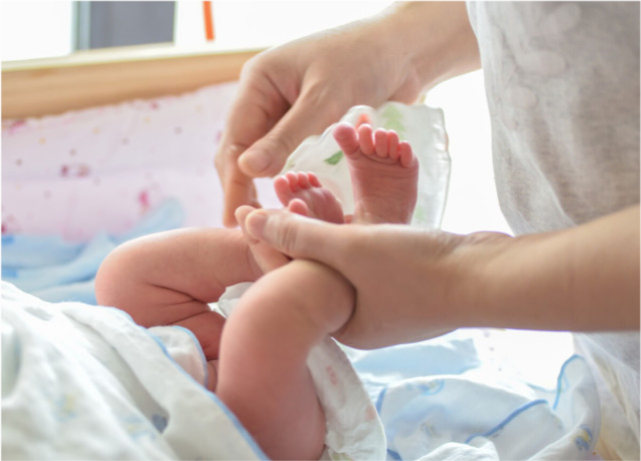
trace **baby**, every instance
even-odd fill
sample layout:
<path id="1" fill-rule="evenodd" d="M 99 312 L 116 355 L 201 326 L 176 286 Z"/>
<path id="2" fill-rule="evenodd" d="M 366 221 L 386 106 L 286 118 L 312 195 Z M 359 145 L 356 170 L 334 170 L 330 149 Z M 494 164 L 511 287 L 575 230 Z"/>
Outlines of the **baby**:
<path id="1" fill-rule="evenodd" d="M 306 361 L 311 350 L 325 338 L 340 329 L 350 318 L 355 302 L 354 289 L 342 275 L 321 264 L 306 260 L 290 260 L 264 243 L 258 243 L 245 233 L 244 222 L 252 207 L 242 207 L 236 211 L 241 230 L 207 228 L 178 230 L 148 236 L 126 243 L 109 255 L 100 268 L 96 281 L 96 294 L 99 304 L 117 307 L 126 311 L 142 326 L 179 325 L 192 331 L 202 346 L 210 370 L 207 388 L 216 394 L 239 419 L 271 459 L 319 459 L 323 453 L 326 422 Z M 310 173 L 289 173 L 275 179 L 274 186 L 280 201 L 292 212 L 336 223 L 410 223 L 417 195 L 418 162 L 407 142 L 400 142 L 397 134 L 363 124 L 356 128 L 347 124 L 338 124 L 333 134 L 347 159 L 354 191 L 355 209 L 352 217 L 344 217 L 340 203 L 330 191 L 322 187 L 316 176 Z M 244 294 L 227 320 L 209 308 L 208 303 L 216 302 L 228 287 L 242 282 L 255 282 Z"/>

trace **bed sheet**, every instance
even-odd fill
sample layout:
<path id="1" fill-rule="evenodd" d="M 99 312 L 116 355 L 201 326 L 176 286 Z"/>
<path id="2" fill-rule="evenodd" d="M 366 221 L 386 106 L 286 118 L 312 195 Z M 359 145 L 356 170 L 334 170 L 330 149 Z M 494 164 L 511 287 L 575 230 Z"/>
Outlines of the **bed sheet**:
<path id="1" fill-rule="evenodd" d="M 185 221 L 184 209 L 176 198 L 168 198 L 156 207 L 143 215 L 135 225 L 126 232 L 115 234 L 99 232 L 86 242 L 73 242 L 59 235 L 15 234 L 2 234 L 2 279 L 13 284 L 22 290 L 49 302 L 75 301 L 90 304 L 97 304 L 95 293 L 95 278 L 100 265 L 106 256 L 120 244 L 137 237 L 178 228 L 183 226 Z"/>
<path id="2" fill-rule="evenodd" d="M 538 332 L 486 329 L 462 329 L 431 340 L 370 351 L 362 351 L 346 348 L 348 355 L 376 405 L 385 429 L 388 460 L 431 460 L 454 459 L 477 460 L 540 460 L 601 459 L 594 450 L 600 423 L 596 387 L 587 365 L 581 357 L 574 355 L 571 334 L 562 332 Z"/>

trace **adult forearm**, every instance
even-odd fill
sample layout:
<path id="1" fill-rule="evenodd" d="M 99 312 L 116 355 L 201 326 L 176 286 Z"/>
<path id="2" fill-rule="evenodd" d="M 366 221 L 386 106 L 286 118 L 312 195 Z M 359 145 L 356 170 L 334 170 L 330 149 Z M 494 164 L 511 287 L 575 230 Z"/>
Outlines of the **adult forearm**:
<path id="1" fill-rule="evenodd" d="M 424 89 L 432 87 L 442 81 L 480 68 L 480 59 L 477 41 L 470 24 L 465 4 L 464 2 L 432 2 L 414 1 L 394 3 L 384 14 L 383 27 L 387 29 L 386 37 L 395 41 L 399 53 L 404 53 L 411 62 Z"/>
<path id="2" fill-rule="evenodd" d="M 503 240 L 496 243 L 496 247 L 481 245 L 474 247 L 478 257 L 476 288 L 471 291 L 476 299 L 459 313 L 461 323 L 465 325 L 536 329 L 587 331 L 639 329 L 639 205 L 574 228 L 562 231 Z M 491 251 L 495 255 L 483 262 L 483 252 Z"/>

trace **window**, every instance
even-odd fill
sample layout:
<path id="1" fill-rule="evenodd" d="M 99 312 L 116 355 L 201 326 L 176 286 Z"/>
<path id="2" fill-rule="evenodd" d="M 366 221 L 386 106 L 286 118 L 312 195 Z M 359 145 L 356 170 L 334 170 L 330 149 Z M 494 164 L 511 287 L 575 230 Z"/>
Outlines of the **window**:
<path id="1" fill-rule="evenodd" d="M 73 51 L 73 1 L 17 1 L 2 1 L 1 27 L 2 31 L 2 61 L 18 60 L 49 57 L 66 55 Z"/>
<path id="2" fill-rule="evenodd" d="M 372 15 L 380 11 L 393 2 L 389 1 L 291 1 L 276 0 L 266 1 L 228 1 L 212 1 L 216 43 L 224 47 L 261 47 L 270 46 L 298 38 L 314 32 L 336 26 Z M 204 23 L 202 2 L 178 1 L 174 38 L 177 45 L 199 45 L 205 43 Z"/>
<path id="3" fill-rule="evenodd" d="M 203 1 L 180 1 L 175 3 L 173 24 L 164 20 L 167 13 L 167 2 L 116 2 L 28 1 L 9 0 L 2 2 L 2 61 L 19 60 L 60 56 L 67 55 L 78 49 L 95 48 L 91 43 L 110 43 L 109 36 L 96 39 L 95 34 L 107 34 L 117 28 L 113 23 L 122 15 L 122 25 L 131 37 L 118 37 L 129 42 L 116 45 L 144 43 L 144 34 L 150 38 L 146 43 L 156 42 L 155 37 L 172 37 L 177 46 L 197 46 L 206 44 L 204 28 Z M 339 25 L 377 13 L 389 5 L 392 1 L 282 1 L 226 1 L 212 1 L 214 24 L 217 44 L 223 48 L 266 47 L 291 40 L 314 32 Z M 156 16 L 163 19 L 155 24 L 145 23 L 140 33 L 125 23 L 133 18 L 124 10 L 134 8 L 135 3 L 141 8 L 162 10 Z M 117 9 L 106 14 L 89 15 L 92 4 L 94 9 L 103 8 Z M 142 16 L 147 18 L 155 16 L 147 14 Z M 136 33 L 143 34 L 143 38 L 137 37 Z"/>

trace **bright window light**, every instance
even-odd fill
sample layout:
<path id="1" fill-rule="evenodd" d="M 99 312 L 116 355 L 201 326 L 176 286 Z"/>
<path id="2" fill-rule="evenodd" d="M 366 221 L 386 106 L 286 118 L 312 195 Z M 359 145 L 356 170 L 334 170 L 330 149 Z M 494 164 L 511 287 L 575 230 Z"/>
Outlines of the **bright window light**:
<path id="1" fill-rule="evenodd" d="M 227 1 L 213 1 L 213 12 L 215 32 L 215 42 L 222 47 L 238 48 L 265 47 L 289 41 L 312 33 L 376 14 L 392 3 L 391 1 L 321 1 L 317 0 L 307 1 Z M 176 11 L 175 43 L 180 46 L 192 45 L 201 45 L 206 42 L 205 37 L 202 2 L 186 1 L 178 1 Z"/>
<path id="2" fill-rule="evenodd" d="M 73 51 L 73 1 L 6 1 L 2 0 L 1 26 L 2 30 L 2 61 L 31 59 L 67 55 Z"/>

